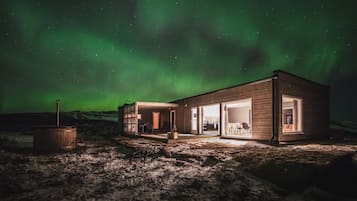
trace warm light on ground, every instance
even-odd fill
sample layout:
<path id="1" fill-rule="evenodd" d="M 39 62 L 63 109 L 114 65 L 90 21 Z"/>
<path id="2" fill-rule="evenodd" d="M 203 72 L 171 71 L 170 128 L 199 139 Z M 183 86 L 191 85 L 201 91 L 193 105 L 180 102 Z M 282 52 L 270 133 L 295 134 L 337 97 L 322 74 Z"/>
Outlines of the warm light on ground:
<path id="1" fill-rule="evenodd" d="M 202 142 L 215 143 L 219 143 L 233 145 L 245 145 L 249 142 L 248 141 L 236 140 L 227 139 L 211 138 L 212 139 L 208 139 L 202 140 Z"/>

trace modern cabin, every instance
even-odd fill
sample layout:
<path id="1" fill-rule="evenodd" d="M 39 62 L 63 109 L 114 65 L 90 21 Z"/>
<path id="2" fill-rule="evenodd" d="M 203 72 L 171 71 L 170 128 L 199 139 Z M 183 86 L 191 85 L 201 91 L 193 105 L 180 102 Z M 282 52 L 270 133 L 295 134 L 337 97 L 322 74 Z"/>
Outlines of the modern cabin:
<path id="1" fill-rule="evenodd" d="M 123 105 L 119 107 L 119 128 L 122 133 L 134 135 L 139 135 L 144 133 L 157 134 L 167 133 L 172 130 L 176 130 L 180 133 L 196 135 L 219 136 L 223 138 L 229 138 L 271 141 L 273 143 L 278 143 L 282 141 L 293 141 L 306 139 L 321 138 L 328 135 L 329 125 L 329 87 L 277 69 L 272 76 L 255 81 L 173 101 L 169 103 L 145 102 L 138 102 Z"/>

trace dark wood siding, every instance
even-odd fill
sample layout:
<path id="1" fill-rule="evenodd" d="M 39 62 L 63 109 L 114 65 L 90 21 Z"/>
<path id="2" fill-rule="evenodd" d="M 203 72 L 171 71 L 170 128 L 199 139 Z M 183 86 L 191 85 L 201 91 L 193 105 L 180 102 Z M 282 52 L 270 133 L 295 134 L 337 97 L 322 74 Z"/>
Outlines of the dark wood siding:
<path id="1" fill-rule="evenodd" d="M 120 106 L 119 108 L 118 106 L 118 129 L 120 134 L 123 134 L 124 132 L 124 106 Z"/>
<path id="2" fill-rule="evenodd" d="M 279 88 L 279 114 L 277 118 L 279 122 L 279 141 L 286 141 L 306 139 L 317 138 L 327 136 L 329 131 L 329 87 L 315 83 L 311 81 L 303 79 L 285 72 L 278 71 L 274 73 L 278 76 Z M 286 95 L 299 98 L 302 98 L 303 132 L 303 134 L 286 134 L 282 133 L 282 110 L 281 105 L 283 95 Z"/>
<path id="3" fill-rule="evenodd" d="M 180 105 L 177 110 L 177 119 L 176 124 L 179 132 L 187 133 L 191 133 L 191 108 L 206 105 L 214 104 L 218 104 L 224 102 L 252 98 L 252 139 L 266 140 L 270 140 L 272 136 L 272 79 L 267 79 L 265 80 L 256 82 L 244 85 L 221 90 L 201 95 L 179 100 L 174 102 Z"/>
<path id="4" fill-rule="evenodd" d="M 33 146 L 35 150 L 43 152 L 48 152 L 64 150 L 75 149 L 76 147 L 76 142 L 77 132 L 76 128 L 72 127 L 36 127 L 38 128 L 34 128 L 33 135 Z"/>

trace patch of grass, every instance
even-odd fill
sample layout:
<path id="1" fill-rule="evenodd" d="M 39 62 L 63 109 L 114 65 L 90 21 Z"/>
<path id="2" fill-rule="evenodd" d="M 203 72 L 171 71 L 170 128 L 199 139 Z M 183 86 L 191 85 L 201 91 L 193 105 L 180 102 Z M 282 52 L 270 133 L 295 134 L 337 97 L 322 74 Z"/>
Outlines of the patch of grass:
<path id="1" fill-rule="evenodd" d="M 16 144 L 16 140 L 15 142 L 14 138 L 10 138 L 2 136 L 0 136 L 0 146 L 1 148 L 5 148 L 14 147 Z"/>
<path id="2" fill-rule="evenodd" d="M 16 133 L 8 133 L 0 135 L 0 147 L 3 148 L 25 148 L 32 148 L 33 142 L 33 137 L 28 135 L 23 135 Z"/>

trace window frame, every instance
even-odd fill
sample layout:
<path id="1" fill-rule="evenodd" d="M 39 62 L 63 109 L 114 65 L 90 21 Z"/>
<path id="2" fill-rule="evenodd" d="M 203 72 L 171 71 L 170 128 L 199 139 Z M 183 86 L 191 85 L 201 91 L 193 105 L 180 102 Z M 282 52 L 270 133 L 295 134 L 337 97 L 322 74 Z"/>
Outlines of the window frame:
<path id="1" fill-rule="evenodd" d="M 294 96 L 286 94 L 282 94 L 281 97 L 281 116 L 280 120 L 281 126 L 281 133 L 284 135 L 304 134 L 304 119 L 303 112 L 304 106 L 303 108 L 304 103 L 304 99 L 302 97 Z M 284 126 L 283 103 L 283 99 L 286 98 L 297 99 L 299 103 L 297 107 L 301 107 L 300 109 L 298 108 L 298 120 L 299 118 L 301 122 L 298 122 L 297 128 L 299 125 L 300 124 L 300 130 L 290 131 L 284 131 L 283 126 Z M 301 117 L 299 117 L 300 114 Z"/>
<path id="2" fill-rule="evenodd" d="M 244 98 L 232 100 L 220 103 L 222 104 L 221 114 L 222 118 L 221 124 L 222 126 L 222 130 L 221 135 L 228 138 L 250 139 L 253 138 L 253 131 L 254 125 L 253 120 L 254 116 L 253 111 L 253 97 L 248 97 L 250 98 Z M 224 117 L 224 116 L 227 111 L 225 111 L 225 107 L 230 104 L 240 103 L 243 102 L 249 102 L 250 107 L 249 110 L 250 131 L 249 135 L 245 136 L 239 135 L 226 134 L 227 131 L 226 130 L 224 127 L 227 122 L 225 122 Z"/>

